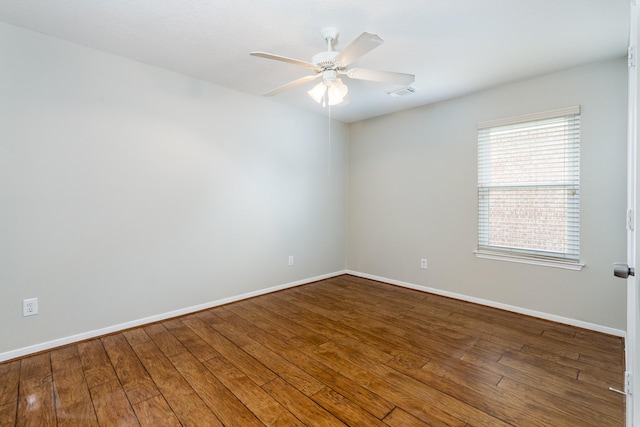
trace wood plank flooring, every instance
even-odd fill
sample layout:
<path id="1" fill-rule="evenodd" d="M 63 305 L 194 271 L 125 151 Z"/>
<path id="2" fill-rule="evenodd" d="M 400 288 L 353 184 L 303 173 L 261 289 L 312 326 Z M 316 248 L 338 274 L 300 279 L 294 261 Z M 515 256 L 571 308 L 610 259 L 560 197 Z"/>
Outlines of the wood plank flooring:
<path id="1" fill-rule="evenodd" d="M 351 276 L 341 276 L 87 341 L 0 364 L 0 426 L 16 426 L 361 426 L 624 426 L 624 396 L 609 391 L 608 386 L 623 389 L 623 339 Z"/>

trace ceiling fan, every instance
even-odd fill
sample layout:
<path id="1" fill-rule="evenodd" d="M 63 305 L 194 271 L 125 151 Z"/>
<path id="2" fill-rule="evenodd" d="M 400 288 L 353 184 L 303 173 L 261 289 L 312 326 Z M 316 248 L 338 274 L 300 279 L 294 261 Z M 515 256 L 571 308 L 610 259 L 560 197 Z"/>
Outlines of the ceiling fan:
<path id="1" fill-rule="evenodd" d="M 348 67 L 356 60 L 384 42 L 377 34 L 364 32 L 350 43 L 341 51 L 335 51 L 332 47 L 338 35 L 338 30 L 332 27 L 322 29 L 321 34 L 327 45 L 327 51 L 321 52 L 313 56 L 310 62 L 259 51 L 251 52 L 250 55 L 281 61 L 305 67 L 312 70 L 314 74 L 297 79 L 263 94 L 267 96 L 273 96 L 287 90 L 314 80 L 321 77 L 323 81 L 307 92 L 315 101 L 324 105 L 336 105 L 342 102 L 347 93 L 348 89 L 339 76 L 345 76 L 351 79 L 373 81 L 394 84 L 407 87 L 414 82 L 416 76 L 409 74 Z"/>

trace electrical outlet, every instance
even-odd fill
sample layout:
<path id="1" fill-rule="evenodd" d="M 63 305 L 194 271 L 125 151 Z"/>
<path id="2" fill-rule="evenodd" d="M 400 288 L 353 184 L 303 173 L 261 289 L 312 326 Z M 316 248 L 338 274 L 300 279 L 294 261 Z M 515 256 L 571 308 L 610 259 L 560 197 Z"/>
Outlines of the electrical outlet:
<path id="1" fill-rule="evenodd" d="M 288 265 L 290 266 L 294 265 L 294 259 L 293 255 L 292 255 L 288 257 Z"/>
<path id="2" fill-rule="evenodd" d="M 35 315 L 39 314 L 38 313 L 38 299 L 36 298 L 31 298 L 29 299 L 24 299 L 23 302 L 23 317 Z"/>
<path id="3" fill-rule="evenodd" d="M 425 258 L 421 259 L 420 266 L 421 269 L 427 269 L 427 259 L 423 259 Z"/>

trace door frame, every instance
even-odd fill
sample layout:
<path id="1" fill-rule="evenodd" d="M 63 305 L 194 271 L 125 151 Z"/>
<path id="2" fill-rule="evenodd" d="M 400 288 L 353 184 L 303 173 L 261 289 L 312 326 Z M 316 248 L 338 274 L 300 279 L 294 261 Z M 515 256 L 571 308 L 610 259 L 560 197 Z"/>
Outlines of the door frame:
<path id="1" fill-rule="evenodd" d="M 636 249 L 640 243 L 636 232 L 637 216 L 637 190 L 640 186 L 637 175 L 638 153 L 637 149 L 638 143 L 637 125 L 638 121 L 638 106 L 640 99 L 640 93 L 638 89 L 638 71 L 637 58 L 640 41 L 638 31 L 640 24 L 637 0 L 630 0 L 630 21 L 628 65 L 628 125 L 627 148 L 627 265 L 635 270 L 635 265 L 640 265 Z M 625 367 L 626 419 L 626 427 L 640 426 L 640 399 L 634 399 L 634 390 L 640 390 L 637 375 L 634 375 L 640 365 L 637 337 L 637 332 L 640 328 L 640 321 L 638 293 L 638 279 L 634 276 L 629 275 L 627 279 L 627 327 L 625 339 Z"/>

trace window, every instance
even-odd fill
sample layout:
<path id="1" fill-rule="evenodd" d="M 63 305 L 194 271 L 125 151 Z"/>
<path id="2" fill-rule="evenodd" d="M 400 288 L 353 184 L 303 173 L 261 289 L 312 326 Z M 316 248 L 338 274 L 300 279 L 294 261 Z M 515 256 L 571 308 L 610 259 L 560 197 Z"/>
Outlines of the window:
<path id="1" fill-rule="evenodd" d="M 579 238 L 580 220 L 579 203 L 580 111 L 579 106 L 543 113 L 482 123 L 478 125 L 478 208 L 479 215 L 477 256 L 579 269 Z"/>

